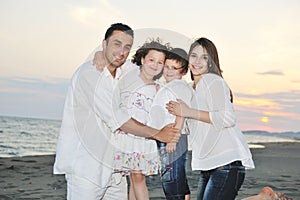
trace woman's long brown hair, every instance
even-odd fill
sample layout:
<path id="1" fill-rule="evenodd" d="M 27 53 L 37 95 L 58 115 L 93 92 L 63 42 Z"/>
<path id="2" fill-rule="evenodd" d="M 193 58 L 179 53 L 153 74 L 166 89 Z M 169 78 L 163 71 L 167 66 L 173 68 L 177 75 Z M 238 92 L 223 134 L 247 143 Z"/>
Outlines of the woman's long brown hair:
<path id="1" fill-rule="evenodd" d="M 222 73 L 223 71 L 221 70 L 219 61 L 217 49 L 213 42 L 206 38 L 202 37 L 201 37 L 191 44 L 188 56 L 190 57 L 190 55 L 192 51 L 196 46 L 200 45 L 206 50 L 209 57 L 208 58 L 208 73 L 213 73 L 223 78 Z M 231 100 L 229 101 L 233 102 L 233 95 L 231 89 L 230 92 L 230 94 Z M 191 79 L 194 80 L 194 78 L 192 72 L 191 73 Z"/>

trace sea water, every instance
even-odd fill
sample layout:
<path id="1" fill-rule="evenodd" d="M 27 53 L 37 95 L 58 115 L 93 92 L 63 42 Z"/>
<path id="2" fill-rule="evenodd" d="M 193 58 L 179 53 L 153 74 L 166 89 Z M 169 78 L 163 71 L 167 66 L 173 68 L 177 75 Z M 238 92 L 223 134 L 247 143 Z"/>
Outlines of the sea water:
<path id="1" fill-rule="evenodd" d="M 0 157 L 15 157 L 33 155 L 39 155 L 54 154 L 55 152 L 57 139 L 61 121 L 59 120 L 35 119 L 30 118 L 12 117 L 8 117 L 0 116 Z"/>
<path id="2" fill-rule="evenodd" d="M 30 118 L 14 117 L 0 116 L 0 157 L 17 157 L 34 155 L 38 155 L 55 154 L 57 140 L 61 123 L 61 120 L 38 119 Z M 264 131 L 243 131 L 246 138 L 251 147 L 258 148 L 256 147 L 262 147 L 256 143 L 281 142 L 291 142 L 300 141 L 300 132 L 295 132 L 273 133 L 268 132 Z"/>

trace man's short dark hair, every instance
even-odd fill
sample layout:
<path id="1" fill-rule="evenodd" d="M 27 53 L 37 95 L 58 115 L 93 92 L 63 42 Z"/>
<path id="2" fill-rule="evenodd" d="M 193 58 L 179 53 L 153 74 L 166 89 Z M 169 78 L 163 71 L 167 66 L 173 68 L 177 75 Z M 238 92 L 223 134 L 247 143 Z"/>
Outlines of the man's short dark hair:
<path id="1" fill-rule="evenodd" d="M 120 23 L 114 23 L 116 24 L 112 24 L 107 30 L 105 34 L 105 38 L 103 39 L 108 40 L 108 38 L 112 35 L 115 30 L 116 32 L 116 30 L 124 32 L 131 36 L 132 36 L 132 38 L 134 37 L 134 33 L 133 31 L 128 25 Z"/>

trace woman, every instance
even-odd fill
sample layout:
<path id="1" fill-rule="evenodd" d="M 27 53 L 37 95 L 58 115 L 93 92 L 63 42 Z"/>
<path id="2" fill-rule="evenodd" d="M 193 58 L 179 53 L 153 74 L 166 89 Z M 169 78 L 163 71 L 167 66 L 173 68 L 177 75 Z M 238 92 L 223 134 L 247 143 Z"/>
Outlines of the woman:
<path id="1" fill-rule="evenodd" d="M 201 170 L 197 194 L 197 199 L 210 200 L 227 200 L 234 199 L 244 180 L 245 174 L 245 168 L 254 168 L 251 152 L 243 135 L 236 125 L 236 118 L 232 102 L 232 98 L 231 91 L 222 77 L 222 71 L 220 68 L 217 50 L 214 44 L 209 40 L 205 38 L 200 38 L 191 45 L 189 53 L 189 67 L 194 84 L 195 93 L 192 108 L 188 107 L 183 101 L 170 101 L 167 105 L 168 111 L 172 114 L 192 119 L 189 124 L 191 137 L 192 153 L 192 170 Z"/>

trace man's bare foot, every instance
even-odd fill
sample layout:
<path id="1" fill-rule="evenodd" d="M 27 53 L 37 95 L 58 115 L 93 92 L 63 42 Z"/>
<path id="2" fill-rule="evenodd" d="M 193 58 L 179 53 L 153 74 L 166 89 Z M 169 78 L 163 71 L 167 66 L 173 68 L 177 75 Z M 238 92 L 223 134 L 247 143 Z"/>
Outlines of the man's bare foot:
<path id="1" fill-rule="evenodd" d="M 268 187 L 264 187 L 259 194 L 261 194 L 263 196 L 267 196 L 271 197 L 272 200 L 275 200 L 276 196 L 274 191 L 271 189 L 273 188 L 271 188 L 267 186 Z"/>
<path id="2" fill-rule="evenodd" d="M 279 192 L 274 192 L 272 188 L 268 187 L 264 187 L 258 195 L 256 195 L 243 199 L 244 200 L 292 200 L 292 198 L 290 198 L 284 195 L 283 193 Z"/>

